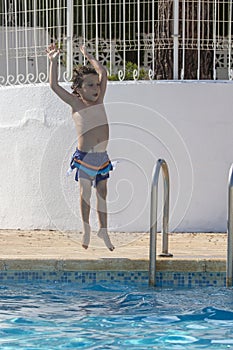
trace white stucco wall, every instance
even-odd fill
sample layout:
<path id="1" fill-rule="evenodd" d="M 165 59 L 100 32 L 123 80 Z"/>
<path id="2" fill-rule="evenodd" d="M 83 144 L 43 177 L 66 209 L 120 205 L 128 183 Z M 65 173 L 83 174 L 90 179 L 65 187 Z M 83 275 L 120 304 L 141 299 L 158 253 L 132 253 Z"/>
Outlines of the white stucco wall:
<path id="1" fill-rule="evenodd" d="M 111 159 L 120 161 L 116 169 L 111 175 L 108 193 L 109 227 L 111 231 L 148 231 L 151 177 L 153 167 L 158 158 L 164 158 L 169 165 L 171 198 L 170 202 L 170 231 L 226 231 L 227 221 L 227 185 L 229 169 L 233 159 L 233 83 L 162 82 L 124 83 L 109 83 L 105 100 L 110 126 L 110 140 L 108 149 Z M 0 228 L 82 230 L 79 206 L 79 186 L 74 180 L 74 174 L 66 178 L 66 173 L 71 155 L 75 149 L 76 137 L 70 109 L 46 85 L 10 87 L 0 89 L 0 213 Z M 91 213 L 92 228 L 97 229 L 97 221 L 95 209 Z M 95 208 L 95 197 L 93 192 L 92 204 Z"/>

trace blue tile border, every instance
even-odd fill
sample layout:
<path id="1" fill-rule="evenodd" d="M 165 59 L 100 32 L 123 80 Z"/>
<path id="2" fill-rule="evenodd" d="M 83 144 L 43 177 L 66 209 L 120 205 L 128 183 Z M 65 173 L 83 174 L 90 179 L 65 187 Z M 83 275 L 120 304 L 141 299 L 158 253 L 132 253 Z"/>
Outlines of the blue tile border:
<path id="1" fill-rule="evenodd" d="M 166 272 L 156 272 L 156 285 L 163 287 L 204 287 L 211 286 L 222 287 L 226 286 L 226 272 L 170 272 L 164 271 Z"/>
<path id="2" fill-rule="evenodd" d="M 6 282 L 50 282 L 71 283 L 75 282 L 80 284 L 99 283 L 109 282 L 110 281 L 128 284 L 133 283 L 148 284 L 148 271 L 33 271 L 9 270 L 0 272 L 0 284 Z M 161 287 L 202 287 L 211 286 L 222 287 L 226 286 L 226 272 L 177 272 L 165 271 L 159 272 L 156 273 L 156 286 Z"/>

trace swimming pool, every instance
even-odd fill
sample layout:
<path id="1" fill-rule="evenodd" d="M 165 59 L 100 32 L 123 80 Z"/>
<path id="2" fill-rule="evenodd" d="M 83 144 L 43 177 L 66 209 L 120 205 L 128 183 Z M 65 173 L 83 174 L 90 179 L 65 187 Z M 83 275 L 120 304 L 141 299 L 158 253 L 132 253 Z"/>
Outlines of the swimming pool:
<path id="1" fill-rule="evenodd" d="M 214 287 L 194 288 L 150 288 L 145 284 L 129 284 L 113 282 L 93 283 L 80 284 L 76 283 L 51 282 L 13 283 L 8 282 L 1 285 L 0 290 L 0 349 L 47 349 L 189 349 L 220 349 L 233 348 L 233 296 L 232 289 Z"/>

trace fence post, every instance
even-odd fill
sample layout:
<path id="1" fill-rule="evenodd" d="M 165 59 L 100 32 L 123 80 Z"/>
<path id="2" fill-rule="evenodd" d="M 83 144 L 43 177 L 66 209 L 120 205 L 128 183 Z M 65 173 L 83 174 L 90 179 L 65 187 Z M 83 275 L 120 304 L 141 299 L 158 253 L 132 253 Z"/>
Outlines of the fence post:
<path id="1" fill-rule="evenodd" d="M 67 0 L 67 60 L 66 75 L 66 79 L 69 80 L 72 78 L 73 72 L 73 0 Z"/>
<path id="2" fill-rule="evenodd" d="M 173 78 L 174 80 L 178 80 L 178 53 L 179 45 L 178 41 L 179 37 L 179 0 L 174 0 L 173 13 L 174 20 L 173 33 L 173 45 L 174 43 L 173 52 Z"/>
<path id="3" fill-rule="evenodd" d="M 232 76 L 231 61 L 232 63 L 232 43 L 231 45 L 232 38 L 231 34 L 232 30 L 232 22 L 233 21 L 229 20 L 228 27 L 228 76 L 229 80 L 232 80 L 233 77 Z M 228 18 L 232 19 L 232 2 L 230 2 L 229 7 L 229 12 L 228 10 L 229 15 Z"/>

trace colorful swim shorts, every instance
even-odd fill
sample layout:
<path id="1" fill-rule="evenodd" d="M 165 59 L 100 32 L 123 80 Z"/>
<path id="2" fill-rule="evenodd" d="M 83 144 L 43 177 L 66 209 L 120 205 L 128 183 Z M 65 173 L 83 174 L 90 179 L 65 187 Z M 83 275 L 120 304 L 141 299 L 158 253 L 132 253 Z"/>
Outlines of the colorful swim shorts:
<path id="1" fill-rule="evenodd" d="M 108 156 L 107 151 L 103 152 L 83 152 L 78 149 L 77 148 L 72 157 L 70 165 L 70 171 L 76 168 L 75 180 L 78 181 L 79 177 L 88 179 L 94 182 L 94 186 L 95 188 L 99 181 L 109 178 L 109 171 L 113 170 L 112 164 Z"/>

